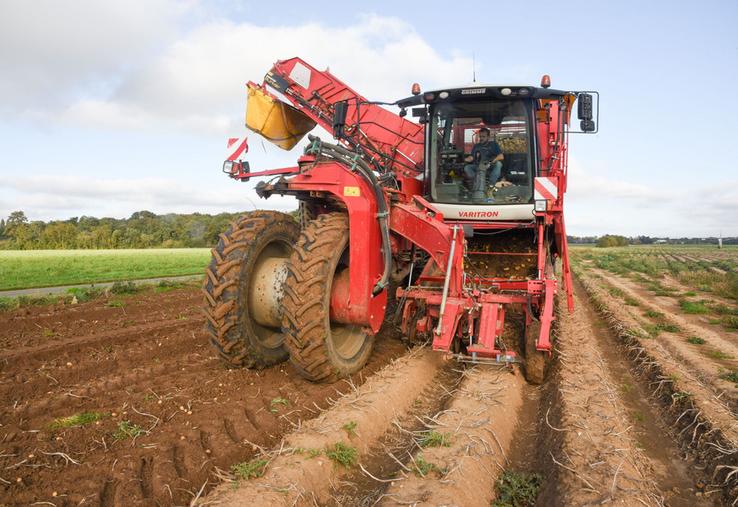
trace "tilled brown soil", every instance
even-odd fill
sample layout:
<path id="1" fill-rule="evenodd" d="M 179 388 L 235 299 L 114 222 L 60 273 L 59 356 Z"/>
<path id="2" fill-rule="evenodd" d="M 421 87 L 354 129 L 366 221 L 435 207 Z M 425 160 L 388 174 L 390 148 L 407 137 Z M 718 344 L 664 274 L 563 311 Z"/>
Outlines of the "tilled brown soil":
<path id="1" fill-rule="evenodd" d="M 488 506 L 495 498 L 494 483 L 504 469 L 513 438 L 521 438 L 519 419 L 525 381 L 520 373 L 486 365 L 478 368 L 466 370 L 460 383 L 447 407 L 433 417 L 427 431 L 435 431 L 447 440 L 443 445 L 435 446 L 423 445 L 424 433 L 419 434 L 420 445 L 410 461 L 415 464 L 422 461 L 429 464 L 430 471 L 411 469 L 410 473 L 402 470 L 381 497 L 380 505 L 386 506 L 401 505 L 443 505 Z"/>
<path id="2" fill-rule="evenodd" d="M 708 324 L 703 316 L 683 314 L 675 298 L 652 296 L 635 282 L 615 275 L 607 274 L 599 270 L 591 271 L 607 278 L 605 283 L 620 290 L 639 303 L 639 309 L 624 314 L 624 318 L 635 323 L 648 320 L 645 312 L 654 311 L 662 313 L 667 321 L 677 326 L 679 332 L 661 332 L 657 338 L 661 345 L 687 366 L 697 375 L 702 383 L 710 387 L 718 398 L 727 402 L 734 410 L 738 405 L 738 394 L 734 383 L 720 377 L 724 372 L 738 369 L 738 333 L 717 329 Z M 700 338 L 704 343 L 696 344 L 688 342 L 690 338 Z"/>
<path id="3" fill-rule="evenodd" d="M 349 383 L 315 384 L 303 380 L 287 364 L 262 371 L 225 369 L 217 359 L 202 330 L 201 293 L 192 287 L 163 293 L 149 292 L 112 301 L 105 299 L 77 305 L 28 308 L 0 315 L 0 505 L 94 505 L 185 505 L 214 486 L 217 471 L 252 457 L 261 446 L 272 446 L 286 432 L 317 415 L 350 388 Z M 380 338 L 367 368 L 352 381 L 356 385 L 393 358 L 405 353 L 405 347 L 396 339 Z M 97 421 L 83 426 L 53 429 L 55 419 L 93 411 L 103 416 Z"/>
<path id="4" fill-rule="evenodd" d="M 549 429 L 557 434 L 558 446 L 550 451 L 551 462 L 556 469 L 558 480 L 555 486 L 559 500 L 564 505 L 590 505 L 612 503 L 623 505 L 660 505 L 662 494 L 658 489 L 655 464 L 639 447 L 633 427 L 633 415 L 628 412 L 611 357 L 607 356 L 607 347 L 614 347 L 614 343 L 607 343 L 607 337 L 598 337 L 597 320 L 578 292 L 575 296 L 575 310 L 571 315 L 560 312 L 559 338 L 557 345 L 561 365 L 556 374 L 556 397 L 560 405 L 556 407 L 549 405 L 545 418 Z M 548 414 L 550 409 L 556 410 L 555 425 L 551 423 Z"/>
<path id="5" fill-rule="evenodd" d="M 633 297 L 644 306 L 665 313 L 688 335 L 704 338 L 733 357 L 738 357 L 738 331 L 725 329 L 710 325 L 710 317 L 699 314 L 687 314 L 679 307 L 679 298 L 664 296 L 654 296 L 650 292 L 633 280 L 593 268 L 592 272 L 606 277 L 608 283 L 624 291 Z M 700 296 L 696 299 L 725 304 L 726 300 L 710 296 L 705 297 Z M 738 362 L 733 365 L 738 367 Z"/>
<path id="6" fill-rule="evenodd" d="M 623 344 L 625 351 L 641 383 L 648 387 L 645 396 L 660 409 L 658 416 L 665 424 L 664 434 L 679 445 L 683 457 L 694 462 L 689 468 L 689 476 L 693 479 L 695 496 L 699 498 L 706 497 L 720 505 L 726 503 L 735 505 L 738 501 L 738 486 L 733 471 L 738 470 L 738 462 L 735 457 L 738 446 L 738 435 L 735 415 L 725 393 L 699 371 L 689 357 L 682 354 L 668 335 L 654 338 L 643 331 L 641 319 L 605 291 L 602 280 L 595 280 L 581 272 L 579 276 L 594 306 Z"/>
<path id="7" fill-rule="evenodd" d="M 344 397 L 333 407 L 288 436 L 269 460 L 269 464 L 263 476 L 243 483 L 238 488 L 226 484 L 216 490 L 209 500 L 215 504 L 233 506 L 265 504 L 271 505 L 317 504 L 326 505 L 335 495 L 330 493 L 336 484 L 349 473 L 348 467 L 334 466 L 326 450 L 336 445 L 344 445 L 355 449 L 359 457 L 363 458 L 378 439 L 391 428 L 393 419 L 411 410 L 417 397 L 430 385 L 440 370 L 441 356 L 426 349 L 405 357 L 386 367 L 355 392 Z"/>
<path id="8" fill-rule="evenodd" d="M 536 387 L 525 384 L 516 366 L 511 371 L 488 365 L 471 367 L 450 362 L 440 372 L 427 353 L 387 367 L 355 392 L 263 454 L 266 465 L 263 477 L 224 485 L 201 504 L 249 505 L 261 498 L 274 505 L 487 505 L 507 494 L 497 482 L 505 472 L 522 479 L 532 473 L 540 475 L 542 486 L 536 505 L 636 505 L 680 507 L 718 505 L 721 490 L 705 491 L 703 465 L 682 454 L 678 436 L 669 432 L 671 419 L 661 417 L 660 400 L 651 398 L 650 378 L 637 376 L 635 365 L 578 288 L 575 313 L 569 315 L 561 305 L 557 330 L 557 364 L 546 386 Z M 356 449 L 358 461 L 346 467 L 331 462 L 324 449 L 337 440 Z M 445 442 L 429 446 L 425 440 L 431 432 Z M 345 430 L 347 421 L 358 422 L 355 435 Z M 453 381 L 441 381 L 444 371 L 456 373 Z M 519 498 L 514 505 L 530 505 Z M 367 428 L 367 420 L 377 422 Z"/>
<path id="9" fill-rule="evenodd" d="M 693 287 L 684 284 L 674 277 L 668 274 L 664 274 L 659 280 L 660 284 L 669 289 L 685 293 L 685 292 L 694 291 Z M 701 300 L 705 300 L 714 304 L 731 305 L 735 305 L 736 301 L 721 297 L 712 293 L 700 291 L 698 298 Z"/>
<path id="10" fill-rule="evenodd" d="M 190 288 L 75 305 L 25 309 L 0 315 L 0 505 L 187 505 L 196 497 L 203 506 L 215 500 L 235 504 L 285 503 L 333 505 L 411 504 L 487 505 L 502 494 L 496 480 L 506 474 L 538 474 L 542 486 L 537 505 L 711 505 L 727 498 L 733 455 L 717 461 L 706 454 L 732 453 L 735 420 L 714 389 L 692 370 L 687 360 L 655 340 L 646 341 L 640 349 L 618 345 L 617 324 L 602 318 L 578 284 L 575 314 L 567 314 L 562 303 L 558 314 L 555 365 L 545 386 L 526 385 L 518 368 L 440 362 L 440 355 L 421 349 L 408 354 L 403 344 L 385 334 L 379 337 L 368 367 L 349 383 L 317 384 L 304 381 L 287 364 L 261 371 L 224 369 L 204 335 L 200 291 Z M 231 483 L 231 465 L 267 459 L 263 477 Z M 356 461 L 345 468 L 333 462 L 327 451 L 338 442 L 356 449 Z M 79 427 L 53 428 L 54 420 L 86 412 L 97 412 L 101 419 Z M 448 440 L 434 446 L 424 441 L 431 432 Z M 618 303 L 595 285 L 601 303 Z M 625 324 L 638 327 L 641 317 L 629 319 L 624 315 Z"/>

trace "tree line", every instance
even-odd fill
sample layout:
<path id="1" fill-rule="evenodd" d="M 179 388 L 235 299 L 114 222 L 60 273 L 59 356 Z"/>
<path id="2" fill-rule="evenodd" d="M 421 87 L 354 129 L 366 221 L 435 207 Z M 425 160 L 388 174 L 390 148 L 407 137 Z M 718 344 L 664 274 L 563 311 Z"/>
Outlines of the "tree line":
<path id="1" fill-rule="evenodd" d="M 189 214 L 172 214 L 158 215 L 149 211 L 137 211 L 127 219 L 97 218 L 88 216 L 74 217 L 67 220 L 43 221 L 29 221 L 23 211 L 15 211 L 6 219 L 0 220 L 0 248 L 28 250 L 39 249 L 103 249 L 211 247 L 217 242 L 219 234 L 227 229 L 230 222 L 239 217 L 243 213 L 225 213 L 210 215 L 197 213 Z"/>
<path id="2" fill-rule="evenodd" d="M 609 234 L 601 236 L 567 236 L 569 244 L 594 244 L 599 247 L 606 247 L 636 245 L 672 244 L 718 245 L 718 237 L 713 237 L 693 238 L 685 237 L 675 238 L 642 236 L 627 237 L 619 235 L 612 235 Z M 726 237 L 722 239 L 723 245 L 738 245 L 738 237 Z"/>
<path id="3" fill-rule="evenodd" d="M 91 249 L 211 247 L 217 242 L 219 234 L 227 229 L 231 222 L 243 213 L 224 213 L 213 215 L 196 213 L 188 214 L 170 214 L 158 215 L 146 210 L 133 213 L 129 218 L 121 219 L 84 216 L 46 222 L 29 220 L 23 211 L 14 211 L 5 219 L 0 219 L 0 249 Z M 628 237 L 613 235 L 597 236 L 567 236 L 571 244 L 595 244 L 602 247 L 663 243 L 674 244 L 717 244 L 718 238 L 660 238 L 645 236 Z M 723 245 L 738 244 L 738 237 L 723 238 Z"/>

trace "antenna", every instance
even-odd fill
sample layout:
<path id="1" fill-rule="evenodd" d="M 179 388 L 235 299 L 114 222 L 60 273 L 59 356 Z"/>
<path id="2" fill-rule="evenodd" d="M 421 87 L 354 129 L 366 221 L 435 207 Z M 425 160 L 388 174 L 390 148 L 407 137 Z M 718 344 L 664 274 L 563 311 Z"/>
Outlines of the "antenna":
<path id="1" fill-rule="evenodd" d="M 473 80 L 474 84 L 476 81 L 475 55 L 474 51 L 472 55 L 473 59 Z"/>

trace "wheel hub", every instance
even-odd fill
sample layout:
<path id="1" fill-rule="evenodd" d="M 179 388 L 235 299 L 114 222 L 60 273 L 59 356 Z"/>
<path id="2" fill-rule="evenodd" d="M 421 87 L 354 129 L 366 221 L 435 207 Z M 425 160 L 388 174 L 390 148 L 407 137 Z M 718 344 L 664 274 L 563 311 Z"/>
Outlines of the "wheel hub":
<path id="1" fill-rule="evenodd" d="M 268 249 L 272 251 L 277 249 L 266 248 L 254 268 L 248 296 L 250 314 L 254 321 L 261 326 L 280 329 L 282 318 L 282 301 L 284 294 L 284 283 L 288 273 L 286 257 L 269 255 Z"/>

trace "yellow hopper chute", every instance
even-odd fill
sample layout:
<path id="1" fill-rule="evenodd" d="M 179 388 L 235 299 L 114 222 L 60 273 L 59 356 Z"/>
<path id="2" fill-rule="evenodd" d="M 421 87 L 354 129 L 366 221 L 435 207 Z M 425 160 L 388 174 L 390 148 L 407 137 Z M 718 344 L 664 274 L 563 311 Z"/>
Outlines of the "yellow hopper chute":
<path id="1" fill-rule="evenodd" d="M 259 87 L 249 83 L 247 95 L 246 126 L 253 131 L 261 135 L 282 149 L 289 150 L 295 146 L 304 136 L 316 126 L 315 122 L 299 110 L 267 94 Z"/>

